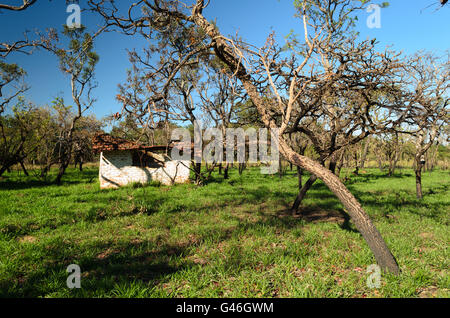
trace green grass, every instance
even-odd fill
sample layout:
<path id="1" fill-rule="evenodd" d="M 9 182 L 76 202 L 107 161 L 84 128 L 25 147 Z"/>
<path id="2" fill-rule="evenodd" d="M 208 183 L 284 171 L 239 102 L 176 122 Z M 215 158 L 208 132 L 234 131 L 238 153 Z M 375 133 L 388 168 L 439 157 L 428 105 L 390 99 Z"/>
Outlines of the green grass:
<path id="1" fill-rule="evenodd" d="M 155 183 L 144 187 L 135 185 L 114 190 L 99 190 L 98 169 L 91 167 L 82 172 L 70 168 L 61 187 L 11 173 L 0 180 L 0 297 L 449 297 L 448 253 L 449 239 L 449 171 L 424 172 L 423 181 L 425 199 L 421 201 L 415 198 L 415 185 L 412 170 L 403 170 L 391 178 L 376 170 L 366 169 L 365 173 L 350 178 L 347 185 L 369 214 L 399 262 L 402 272 L 398 277 L 384 273 L 379 290 L 367 287 L 367 267 L 375 261 L 363 238 L 342 214 L 343 206 L 321 182 L 315 183 L 302 205 L 307 218 L 294 218 L 286 213 L 296 194 L 297 177 L 290 170 L 284 177 L 261 175 L 258 169 L 245 170 L 242 177 L 232 168 L 229 181 L 216 174 L 211 182 L 201 188 L 191 184 L 167 187 Z M 81 289 L 67 289 L 68 264 L 78 264 L 82 270 Z"/>

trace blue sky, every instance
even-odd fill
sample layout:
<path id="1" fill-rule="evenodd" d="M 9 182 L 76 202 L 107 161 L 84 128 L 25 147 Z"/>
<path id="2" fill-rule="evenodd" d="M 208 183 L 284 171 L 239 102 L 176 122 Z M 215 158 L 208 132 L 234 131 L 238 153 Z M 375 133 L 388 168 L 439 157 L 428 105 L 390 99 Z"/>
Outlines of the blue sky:
<path id="1" fill-rule="evenodd" d="M 366 13 L 360 17 L 358 28 L 362 38 L 376 38 L 380 43 L 378 49 L 382 50 L 388 45 L 392 45 L 394 49 L 409 54 L 419 50 L 428 50 L 441 54 L 450 48 L 450 34 L 448 30 L 450 18 L 450 5 L 437 11 L 439 0 L 391 0 L 389 8 L 381 9 L 381 29 L 369 29 L 366 24 L 366 20 L 370 13 Z M 273 30 L 280 41 L 293 29 L 297 34 L 302 32 L 300 21 L 294 16 L 293 0 L 211 0 L 210 6 L 203 12 L 208 19 L 215 19 L 222 33 L 235 35 L 237 31 L 247 42 L 257 45 L 263 45 L 269 33 Z M 98 99 L 91 111 L 99 118 L 121 110 L 121 106 L 114 98 L 118 92 L 117 85 L 124 82 L 126 78 L 126 69 L 130 67 L 125 49 L 141 48 L 146 43 L 139 37 L 129 37 L 114 33 L 101 34 L 95 45 L 96 49 L 101 58 L 96 71 L 97 88 L 93 95 Z M 46 52 L 38 51 L 29 56 L 17 53 L 9 57 L 7 62 L 15 62 L 27 71 L 26 82 L 32 87 L 25 96 L 38 105 L 49 104 L 58 94 L 62 94 L 69 105 L 71 101 L 69 79 L 60 73 L 55 57 Z M 64 0 L 40 0 L 34 6 L 22 12 L 0 12 L 0 38 L 2 42 L 21 39 L 24 29 L 31 30 L 35 29 L 44 30 L 51 27 L 61 28 L 68 16 Z M 100 21 L 88 14 L 82 14 L 82 23 L 93 30 Z M 22 0 L 2 0 L 2 3 L 18 3 Z M 133 1 L 121 0 L 121 4 L 132 3 Z M 85 0 L 79 0 L 82 8 Z"/>

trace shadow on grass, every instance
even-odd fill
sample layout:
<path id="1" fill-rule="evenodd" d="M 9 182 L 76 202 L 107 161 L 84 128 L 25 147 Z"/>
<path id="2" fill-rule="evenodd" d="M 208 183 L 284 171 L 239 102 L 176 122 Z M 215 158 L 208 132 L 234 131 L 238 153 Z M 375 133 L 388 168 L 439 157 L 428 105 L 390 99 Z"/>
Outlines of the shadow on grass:
<path id="1" fill-rule="evenodd" d="M 42 179 L 34 175 L 32 170 L 29 172 L 30 176 L 19 175 L 14 172 L 10 173 L 5 173 L 0 179 L 0 190 L 19 190 L 33 188 L 37 188 L 55 185 L 54 181 L 55 177 L 55 170 L 44 179 Z M 86 168 L 82 171 L 69 168 L 63 177 L 62 180 L 61 186 L 79 184 L 88 184 L 94 181 L 98 176 L 98 168 Z"/>
<path id="2" fill-rule="evenodd" d="M 197 265 L 190 261 L 175 261 L 177 257 L 182 257 L 186 252 L 186 246 L 165 244 L 151 244 L 151 247 L 147 248 L 149 242 L 139 242 L 123 244 L 101 244 L 82 246 L 62 243 L 50 246 L 40 246 L 36 252 L 42 253 L 41 264 L 37 271 L 31 271 L 28 275 L 19 273 L 15 278 L 0 283 L 0 297 L 38 297 L 57 292 L 67 291 L 66 280 L 69 274 L 65 271 L 70 264 L 80 265 L 82 289 L 75 289 L 70 291 L 70 296 L 79 297 L 94 297 L 100 294 L 104 296 L 116 296 L 111 294 L 119 283 L 139 281 L 150 288 L 165 282 L 173 274 Z M 93 257 L 79 256 L 93 251 L 102 251 Z"/>
<path id="3" fill-rule="evenodd" d="M 276 215 L 266 213 L 264 219 L 256 222 L 246 221 L 240 222 L 237 227 L 225 228 L 209 228 L 204 231 L 195 232 L 196 237 L 195 241 L 180 242 L 175 244 L 166 242 L 159 237 L 148 241 L 132 240 L 113 242 L 106 242 L 78 245 L 72 242 L 62 241 L 49 244 L 36 245 L 33 249 L 33 255 L 39 255 L 39 266 L 36 271 L 30 267 L 25 270 L 21 268 L 16 270 L 11 279 L 0 281 L 0 297 L 42 297 L 56 292 L 68 296 L 79 297 L 115 296 L 119 285 L 128 287 L 136 283 L 147 291 L 145 296 L 155 296 L 152 291 L 156 286 L 160 291 L 165 283 L 170 281 L 174 274 L 197 267 L 203 267 L 205 263 L 198 263 L 195 258 L 195 251 L 191 248 L 208 242 L 221 242 L 230 240 L 235 236 L 252 230 L 265 229 L 269 226 L 280 233 L 287 229 L 303 226 L 294 218 L 281 218 Z M 73 289 L 67 294 L 66 280 L 69 274 L 65 271 L 70 263 L 79 265 L 82 273 L 81 278 L 82 289 Z M 242 261 L 241 255 L 230 249 L 226 255 L 224 269 L 235 271 L 243 271 L 245 267 L 254 265 Z M 288 252 L 294 257 L 299 257 L 293 252 Z M 169 296 L 171 291 L 166 291 Z"/>

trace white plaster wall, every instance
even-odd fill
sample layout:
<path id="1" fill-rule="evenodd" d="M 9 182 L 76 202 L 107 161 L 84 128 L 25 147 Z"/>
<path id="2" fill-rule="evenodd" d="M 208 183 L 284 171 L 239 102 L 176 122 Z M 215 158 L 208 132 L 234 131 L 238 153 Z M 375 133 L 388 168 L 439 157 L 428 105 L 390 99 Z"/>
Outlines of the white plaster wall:
<path id="1" fill-rule="evenodd" d="M 100 154 L 100 167 L 99 172 L 100 188 L 114 188 L 126 185 L 130 183 L 137 182 L 145 184 L 151 181 L 158 181 L 165 185 L 170 185 L 174 183 L 184 183 L 189 181 L 190 169 L 189 171 L 190 161 L 182 161 L 174 160 L 165 162 L 164 167 L 156 168 L 143 168 L 132 166 L 132 155 L 130 151 L 113 151 Z"/>

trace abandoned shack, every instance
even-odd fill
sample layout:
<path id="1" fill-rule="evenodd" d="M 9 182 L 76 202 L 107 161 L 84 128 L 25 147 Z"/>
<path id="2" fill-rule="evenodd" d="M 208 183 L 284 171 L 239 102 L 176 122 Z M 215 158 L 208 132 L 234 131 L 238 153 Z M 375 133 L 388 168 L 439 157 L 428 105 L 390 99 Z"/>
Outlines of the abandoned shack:
<path id="1" fill-rule="evenodd" d="M 108 188 L 115 188 L 132 183 L 140 183 L 144 184 L 153 181 L 158 181 L 165 185 L 170 185 L 176 183 L 184 183 L 189 181 L 190 167 L 190 161 L 172 160 L 166 155 L 166 151 L 172 147 L 168 146 L 147 146 L 121 138 L 114 137 L 108 134 L 97 134 L 93 140 L 93 151 L 100 154 L 99 177 L 101 189 Z"/>

